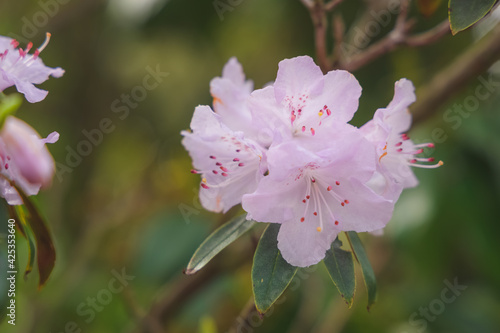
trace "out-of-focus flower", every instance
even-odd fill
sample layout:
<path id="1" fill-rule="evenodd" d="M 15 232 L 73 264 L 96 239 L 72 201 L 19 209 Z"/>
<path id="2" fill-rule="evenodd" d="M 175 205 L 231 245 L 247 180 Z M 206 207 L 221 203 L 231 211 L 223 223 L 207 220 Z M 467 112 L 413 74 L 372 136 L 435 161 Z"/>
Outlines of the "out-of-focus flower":
<path id="1" fill-rule="evenodd" d="M 265 170 L 264 163 L 264 153 L 256 142 L 246 138 L 242 131 L 233 131 L 221 122 L 221 117 L 216 114 L 207 106 L 198 106 L 195 110 L 191 124 L 192 132 L 186 131 L 181 132 L 184 137 L 182 143 L 189 152 L 195 168 L 192 173 L 201 174 L 202 178 L 200 193 L 200 201 L 207 210 L 218 212 L 225 212 L 235 205 L 241 203 L 242 196 L 247 193 L 253 193 Z"/>
<path id="2" fill-rule="evenodd" d="M 25 95 L 26 99 L 31 103 L 39 102 L 47 96 L 48 92 L 35 87 L 35 84 L 40 84 L 47 80 L 50 76 L 58 78 L 64 74 L 64 70 L 60 68 L 52 68 L 45 66 L 43 62 L 39 57 L 40 52 L 48 45 L 51 35 L 47 32 L 47 38 L 41 47 L 35 50 L 33 54 L 28 54 L 34 45 L 30 42 L 25 49 L 18 48 L 19 44 L 16 40 L 6 37 L 0 36 L 0 93 L 7 88 L 15 85 L 17 90 L 21 93 Z"/>
<path id="3" fill-rule="evenodd" d="M 55 170 L 55 166 L 53 158 L 45 145 L 47 143 L 55 143 L 58 139 L 60 135 L 56 132 L 51 133 L 46 139 L 42 139 L 36 131 L 20 119 L 10 116 L 6 120 L 0 132 L 0 172 L 5 178 L 0 178 L 0 195 L 5 198 L 10 205 L 15 205 L 22 204 L 22 200 L 7 179 L 11 180 L 18 186 L 28 195 L 35 195 L 42 188 L 50 185 Z"/>

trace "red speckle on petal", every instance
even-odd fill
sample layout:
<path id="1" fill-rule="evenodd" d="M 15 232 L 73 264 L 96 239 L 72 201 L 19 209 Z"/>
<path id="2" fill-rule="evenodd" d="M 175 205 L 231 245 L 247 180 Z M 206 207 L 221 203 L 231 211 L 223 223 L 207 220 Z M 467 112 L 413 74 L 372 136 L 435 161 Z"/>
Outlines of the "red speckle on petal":
<path id="1" fill-rule="evenodd" d="M 310 196 L 308 195 L 307 194 L 306 199 L 310 199 Z"/>
<path id="2" fill-rule="evenodd" d="M 300 220 L 300 222 L 304 222 L 305 220 L 305 218 L 303 216 Z"/>
<path id="3" fill-rule="evenodd" d="M 327 189 L 327 191 L 331 191 L 332 190 L 332 186 L 328 186 Z"/>
<path id="4" fill-rule="evenodd" d="M 235 158 L 234 157 L 233 162 L 238 162 L 241 160 L 239 158 Z"/>
<path id="5" fill-rule="evenodd" d="M 220 169 L 225 172 L 228 172 L 228 169 L 223 166 L 220 166 Z"/>
<path id="6" fill-rule="evenodd" d="M 202 183 L 201 182 L 201 187 L 205 189 L 209 189 L 209 188 L 206 184 Z"/>
<path id="7" fill-rule="evenodd" d="M 345 204 L 349 204 L 349 200 L 345 199 L 347 200 L 344 200 Z"/>
<path id="8" fill-rule="evenodd" d="M 339 225 L 339 221 L 335 221 L 335 225 Z"/>
<path id="9" fill-rule="evenodd" d="M 223 173 L 220 174 L 225 177 L 226 177 L 230 176 L 228 174 L 223 172 Z"/>
<path id="10" fill-rule="evenodd" d="M 315 131 L 314 128 L 311 128 L 310 130 L 312 135 L 314 136 L 315 135 Z"/>
<path id="11" fill-rule="evenodd" d="M 306 128 L 305 126 L 302 126 L 302 132 L 305 132 Z"/>
<path id="12" fill-rule="evenodd" d="M 318 215 L 317 212 L 312 213 L 316 216 Z"/>
<path id="13" fill-rule="evenodd" d="M 340 185 L 340 182 L 338 181 L 336 181 L 336 185 Z"/>
<path id="14" fill-rule="evenodd" d="M 216 159 L 216 157 L 212 155 L 208 156 L 212 159 Z"/>
<path id="15" fill-rule="evenodd" d="M 331 114 L 331 110 L 329 109 L 327 109 L 326 112 L 329 117 Z"/>
<path id="16" fill-rule="evenodd" d="M 343 202 L 342 201 L 341 206 L 345 206 L 345 203 Z"/>
<path id="17" fill-rule="evenodd" d="M 302 202 L 305 203 L 306 203 L 306 199 L 303 199 Z"/>
<path id="18" fill-rule="evenodd" d="M 242 167 L 246 164 L 242 163 L 239 163 L 238 166 L 240 167 Z"/>

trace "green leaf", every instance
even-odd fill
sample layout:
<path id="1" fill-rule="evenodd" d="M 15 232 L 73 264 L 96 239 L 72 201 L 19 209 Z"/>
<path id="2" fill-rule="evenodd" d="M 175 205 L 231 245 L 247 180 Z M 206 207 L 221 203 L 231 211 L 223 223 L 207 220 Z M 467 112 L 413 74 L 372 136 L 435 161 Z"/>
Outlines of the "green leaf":
<path id="1" fill-rule="evenodd" d="M 342 297 L 344 298 L 349 308 L 352 306 L 354 298 L 355 288 L 355 274 L 353 257 L 352 252 L 343 250 L 340 247 L 342 246 L 342 242 L 337 238 L 332 244 L 330 249 L 326 253 L 326 255 L 323 261 L 327 269 L 329 274 Z"/>
<path id="2" fill-rule="evenodd" d="M 369 261 L 361 241 L 357 233 L 352 231 L 348 231 L 346 235 L 349 242 L 353 251 L 354 256 L 359 264 L 361 265 L 362 272 L 367 290 L 368 296 L 368 310 L 376 301 L 377 295 L 376 280 L 374 272 L 372 267 Z"/>
<path id="3" fill-rule="evenodd" d="M 9 211 L 11 212 L 11 216 L 15 219 L 17 226 L 22 236 L 26 239 L 28 248 L 28 260 L 27 265 L 25 269 L 24 277 L 27 278 L 28 274 L 32 272 L 36 259 L 36 248 L 33 239 L 34 237 L 27 222 L 25 213 L 22 206 L 18 205 L 16 206 L 9 206 Z"/>
<path id="4" fill-rule="evenodd" d="M 198 247 L 190 261 L 185 271 L 185 274 L 190 275 L 195 273 L 205 266 L 210 260 L 226 247 L 254 226 L 256 222 L 252 220 L 246 220 L 246 214 L 244 214 L 230 220 L 230 221 L 220 227 L 216 230 Z"/>
<path id="5" fill-rule="evenodd" d="M 477 22 L 490 12 L 497 0 L 449 0 L 448 8 L 449 14 L 449 18 L 451 29 L 453 35 L 468 28 Z"/>
<path id="6" fill-rule="evenodd" d="M 33 202 L 19 187 L 12 183 L 10 184 L 14 186 L 21 197 L 29 215 L 26 219 L 33 233 L 35 239 L 37 263 L 39 274 L 39 290 L 43 287 L 47 281 L 55 265 L 56 254 L 53 242 L 44 220 L 41 215 L 38 209 Z"/>
<path id="7" fill-rule="evenodd" d="M 265 313 L 281 295 L 285 290 L 295 275 L 298 268 L 291 265 L 286 262 L 281 255 L 277 247 L 277 236 L 281 225 L 277 224 L 271 223 L 264 232 L 260 240 L 255 253 L 252 270 L 252 276 L 253 290 L 256 308 L 261 313 Z"/>

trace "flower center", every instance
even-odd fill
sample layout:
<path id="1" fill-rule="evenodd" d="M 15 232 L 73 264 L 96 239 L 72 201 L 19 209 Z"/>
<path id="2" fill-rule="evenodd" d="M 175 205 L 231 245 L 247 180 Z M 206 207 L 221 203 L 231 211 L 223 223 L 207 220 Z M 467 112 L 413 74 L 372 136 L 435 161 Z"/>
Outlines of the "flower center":
<path id="1" fill-rule="evenodd" d="M 339 203 L 341 207 L 345 207 L 349 202 L 349 200 L 345 199 L 335 191 L 335 188 L 341 186 L 340 181 L 335 181 L 331 184 L 327 182 L 317 174 L 314 174 L 309 170 L 304 173 L 304 179 L 307 183 L 305 195 L 302 200 L 304 211 L 300 220 L 301 223 L 308 222 L 311 220 L 311 224 L 315 226 L 317 231 L 320 232 L 324 229 L 325 224 L 331 223 L 337 227 L 340 223 L 336 218 L 331 207 Z"/>

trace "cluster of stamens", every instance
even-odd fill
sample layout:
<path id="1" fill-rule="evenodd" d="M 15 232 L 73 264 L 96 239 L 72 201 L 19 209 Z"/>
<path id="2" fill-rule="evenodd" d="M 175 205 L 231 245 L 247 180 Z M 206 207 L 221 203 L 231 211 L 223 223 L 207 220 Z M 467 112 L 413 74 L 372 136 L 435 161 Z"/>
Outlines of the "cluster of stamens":
<path id="1" fill-rule="evenodd" d="M 21 60 L 24 65 L 29 66 L 38 58 L 40 54 L 45 48 L 48 44 L 50 40 L 51 34 L 46 32 L 46 38 L 43 44 L 38 48 L 35 51 L 31 56 L 27 57 L 29 55 L 29 51 L 33 48 L 33 43 L 31 42 L 28 43 L 25 49 L 18 48 L 19 56 L 14 63 L 10 64 L 11 68 L 15 65 Z M 0 53 L 0 62 L 4 61 L 8 54 L 9 50 L 6 50 L 2 53 Z M 16 40 L 14 38 L 11 42 L 11 46 L 15 49 L 17 49 L 20 43 Z"/>
<path id="2" fill-rule="evenodd" d="M 213 169 L 201 170 L 191 170 L 191 173 L 196 174 L 200 174 L 204 175 L 211 174 L 215 175 L 217 177 L 230 177 L 231 173 L 235 173 L 241 168 L 245 166 L 245 163 L 241 162 L 240 157 L 236 157 L 230 158 L 226 157 L 222 158 L 218 158 L 214 155 L 209 155 L 208 158 L 214 161 L 213 165 Z M 223 183 L 213 184 L 208 184 L 206 177 L 203 177 L 200 186 L 205 189 L 208 189 L 212 187 L 220 187 L 226 185 L 225 180 L 221 180 Z M 236 149 L 235 151 L 237 154 L 241 152 L 241 149 Z"/>
<path id="3" fill-rule="evenodd" d="M 325 205 L 330 219 L 334 223 L 335 227 L 339 225 L 339 221 L 335 217 L 323 193 L 323 189 L 319 183 L 325 184 L 325 182 L 321 181 L 315 177 L 310 177 L 310 182 L 309 180 L 305 196 L 301 203 L 305 204 L 303 217 L 300 218 L 300 222 L 302 223 L 306 221 L 305 216 L 310 204 L 314 205 L 313 215 L 318 216 L 319 220 L 319 226 L 315 229 L 319 232 L 322 231 L 324 226 L 323 221 L 322 211 L 321 209 L 323 204 Z M 325 188 L 328 194 L 330 194 L 335 200 L 339 202 L 342 207 L 350 203 L 348 199 L 344 199 L 337 194 L 334 190 L 334 186 L 335 186 L 340 186 L 341 183 L 339 181 L 335 181 L 334 185 L 329 185 Z M 312 197 L 312 203 L 310 202 Z"/>
<path id="4" fill-rule="evenodd" d="M 436 146 L 432 143 L 426 143 L 414 145 L 411 145 L 411 149 L 405 149 L 403 146 L 404 142 L 409 140 L 411 138 L 406 134 L 401 134 L 399 138 L 401 139 L 389 150 L 386 144 L 384 148 L 384 153 L 380 156 L 379 161 L 390 153 L 394 152 L 400 156 L 404 155 L 408 165 L 413 167 L 426 168 L 436 168 L 442 166 L 444 163 L 441 161 L 435 164 L 420 164 L 423 163 L 434 162 L 435 158 L 432 157 L 428 158 L 420 158 L 415 156 L 423 153 L 425 148 L 433 148 Z"/>

